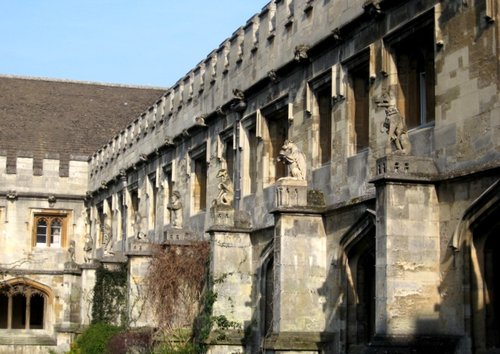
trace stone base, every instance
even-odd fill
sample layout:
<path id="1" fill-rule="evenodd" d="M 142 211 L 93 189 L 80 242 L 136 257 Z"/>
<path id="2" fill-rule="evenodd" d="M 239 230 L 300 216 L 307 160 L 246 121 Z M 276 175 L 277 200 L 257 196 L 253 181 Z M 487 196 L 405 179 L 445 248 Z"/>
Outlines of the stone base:
<path id="1" fill-rule="evenodd" d="M 233 227 L 235 224 L 234 219 L 234 215 L 235 211 L 231 206 L 223 205 L 213 205 L 210 210 L 212 222 L 212 226 L 218 226 Z"/>
<path id="2" fill-rule="evenodd" d="M 281 178 L 275 183 L 276 193 L 276 207 L 286 207 L 307 206 L 307 181 L 294 179 L 289 177 Z"/>
<path id="3" fill-rule="evenodd" d="M 376 182 L 383 179 L 411 180 L 424 181 L 430 181 L 439 174 L 433 158 L 407 155 L 401 155 L 391 154 L 378 159 L 376 163 L 376 177 L 369 182 Z"/>
<path id="4" fill-rule="evenodd" d="M 180 228 L 176 228 L 170 227 L 172 228 L 167 228 L 164 232 L 164 237 L 163 244 L 188 244 L 194 241 L 199 241 L 198 237 L 191 230 Z"/>
<path id="5" fill-rule="evenodd" d="M 152 243 L 149 242 L 145 240 L 134 240 L 129 243 L 129 250 L 126 255 L 150 255 L 152 252 Z"/>

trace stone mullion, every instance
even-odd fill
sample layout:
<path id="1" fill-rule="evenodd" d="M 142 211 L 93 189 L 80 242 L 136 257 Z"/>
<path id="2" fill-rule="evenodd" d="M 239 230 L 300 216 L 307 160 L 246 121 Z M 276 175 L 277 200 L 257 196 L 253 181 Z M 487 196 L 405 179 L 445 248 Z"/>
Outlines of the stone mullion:
<path id="1" fill-rule="evenodd" d="M 12 327 L 12 306 L 13 308 L 12 299 L 12 293 L 11 293 L 9 294 L 8 295 L 8 305 L 7 322 L 7 329 L 11 329 Z"/>

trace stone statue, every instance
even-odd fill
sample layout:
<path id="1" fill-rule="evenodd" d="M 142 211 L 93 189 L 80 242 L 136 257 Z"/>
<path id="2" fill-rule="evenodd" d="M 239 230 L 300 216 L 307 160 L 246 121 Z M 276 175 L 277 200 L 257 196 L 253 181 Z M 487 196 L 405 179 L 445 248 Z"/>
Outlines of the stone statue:
<path id="1" fill-rule="evenodd" d="M 170 211 L 171 219 L 171 224 L 173 228 L 182 228 L 182 222 L 183 224 L 182 215 L 182 208 L 181 195 L 179 191 L 173 191 L 168 205 L 167 207 Z"/>
<path id="2" fill-rule="evenodd" d="M 147 238 L 145 233 L 142 230 L 142 223 L 143 219 L 141 214 L 139 212 L 135 212 L 134 217 L 134 226 L 133 224 L 134 231 L 134 235 L 137 240 L 143 240 Z"/>
<path id="3" fill-rule="evenodd" d="M 220 183 L 218 184 L 219 192 L 216 199 L 214 201 L 214 205 L 221 205 L 232 206 L 233 201 L 234 197 L 234 191 L 233 184 L 226 169 L 220 169 L 217 175 L 217 178 L 220 178 Z"/>
<path id="4" fill-rule="evenodd" d="M 295 144 L 290 140 L 285 140 L 277 158 L 277 161 L 289 166 L 289 170 L 290 176 L 284 178 L 289 178 L 299 180 L 306 180 L 306 160 L 305 156 Z"/>
<path id="5" fill-rule="evenodd" d="M 93 240 L 90 234 L 88 232 L 85 236 L 85 241 L 83 249 L 84 253 L 84 259 L 85 263 L 89 263 L 91 260 L 92 256 L 93 244 Z"/>
<path id="6" fill-rule="evenodd" d="M 110 256 L 114 255 L 113 247 L 114 245 L 113 237 L 111 229 L 112 228 L 108 225 L 104 225 L 103 227 L 104 255 L 108 255 Z"/>
<path id="7" fill-rule="evenodd" d="M 76 263 L 75 254 L 75 241 L 73 240 L 71 240 L 67 251 L 68 252 L 68 256 L 69 262 L 74 263 Z"/>
<path id="8" fill-rule="evenodd" d="M 384 132 L 388 134 L 385 150 L 386 154 L 392 154 L 392 144 L 393 142 L 396 148 L 395 154 L 408 155 L 411 151 L 411 144 L 407 132 L 405 120 L 396 107 L 393 98 L 389 92 L 386 92 L 375 101 L 378 107 L 383 107 L 385 110 L 385 119 L 381 126 L 381 132 Z"/>

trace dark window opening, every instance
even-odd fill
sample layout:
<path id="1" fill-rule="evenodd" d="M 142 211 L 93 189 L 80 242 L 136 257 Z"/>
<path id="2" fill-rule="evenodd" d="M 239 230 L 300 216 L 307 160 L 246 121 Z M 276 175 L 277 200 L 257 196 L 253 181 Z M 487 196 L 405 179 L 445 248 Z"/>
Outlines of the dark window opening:
<path id="1" fill-rule="evenodd" d="M 331 84 L 328 84 L 316 93 L 316 98 L 318 106 L 319 116 L 319 152 L 321 164 L 325 164 L 330 162 L 331 158 L 331 152 L 332 148 L 331 144 L 332 134 L 332 118 L 331 111 L 332 107 L 331 90 Z"/>
<path id="2" fill-rule="evenodd" d="M 12 296 L 12 320 L 11 329 L 24 329 L 26 326 L 26 305 L 27 298 L 22 294 L 16 294 Z"/>
<path id="3" fill-rule="evenodd" d="M 250 191 L 251 194 L 255 193 L 257 189 L 257 144 L 256 129 L 254 125 L 247 130 L 249 148 L 249 152 L 247 157 L 248 163 L 248 172 Z"/>
<path id="4" fill-rule="evenodd" d="M 500 223 L 497 223 L 495 228 L 492 228 L 492 231 L 487 240 L 484 247 L 484 274 L 487 293 L 485 297 L 486 315 L 486 346 L 489 348 L 500 348 L 500 282 L 495 274 L 495 268 L 498 272 L 500 265 L 500 238 L 496 236 L 500 235 Z"/>
<path id="5" fill-rule="evenodd" d="M 434 33 L 433 26 L 429 25 L 420 29 L 400 42 L 394 45 L 394 51 L 396 58 L 399 85 L 398 92 L 398 107 L 400 111 L 406 119 L 407 128 L 413 128 L 426 123 L 434 121 L 435 109 L 435 90 L 434 47 Z"/>
<path id="6" fill-rule="evenodd" d="M 0 294 L 0 328 L 4 329 L 8 328 L 8 305 L 9 299 L 7 295 L 5 294 Z"/>
<path id="7" fill-rule="evenodd" d="M 264 322 L 263 332 L 264 336 L 268 335 L 272 332 L 273 320 L 273 307 L 274 285 L 273 258 L 271 258 L 268 262 L 266 266 L 265 272 L 264 287 Z"/>
<path id="8" fill-rule="evenodd" d="M 203 156 L 194 159 L 194 184 L 193 188 L 194 208 L 194 212 L 202 211 L 206 210 L 207 174 L 207 165 L 204 154 Z"/>
<path id="9" fill-rule="evenodd" d="M 43 329 L 44 310 L 44 306 L 45 300 L 43 296 L 38 294 L 34 294 L 30 299 L 30 329 Z"/>
<path id="10" fill-rule="evenodd" d="M 234 155 L 233 138 L 229 138 L 231 139 L 226 139 L 224 142 L 224 158 L 226 162 L 226 169 L 231 180 L 232 181 L 234 182 Z"/>
<path id="11" fill-rule="evenodd" d="M 281 109 L 267 116 L 267 122 L 269 134 L 269 140 L 266 151 L 269 155 L 270 162 L 269 175 L 269 182 L 273 183 L 280 178 L 287 176 L 286 166 L 281 163 L 277 163 L 276 160 L 283 144 L 288 138 L 288 114 L 286 109 Z"/>
<path id="12" fill-rule="evenodd" d="M 351 108 L 353 110 L 351 113 L 351 118 L 353 123 L 354 133 L 353 141 L 355 146 L 355 152 L 358 153 L 365 149 L 367 149 L 369 145 L 369 71 L 368 62 L 363 62 L 363 63 L 349 70 L 349 78 L 352 91 Z"/>

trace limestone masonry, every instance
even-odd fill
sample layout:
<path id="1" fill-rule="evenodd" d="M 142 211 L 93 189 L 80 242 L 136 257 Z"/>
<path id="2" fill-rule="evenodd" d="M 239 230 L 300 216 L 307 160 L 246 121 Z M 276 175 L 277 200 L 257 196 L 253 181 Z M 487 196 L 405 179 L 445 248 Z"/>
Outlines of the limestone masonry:
<path id="1" fill-rule="evenodd" d="M 212 277 L 217 298 L 212 310 L 240 327 L 223 338 L 211 337 L 208 353 L 492 353 L 500 351 L 500 283 L 493 271 L 499 269 L 500 249 L 500 35 L 499 0 L 462 1 L 408 0 L 273 0 L 173 86 L 164 90 L 0 77 L 0 118 L 17 124 L 17 134 L 4 125 L 0 138 L 0 353 L 27 353 L 64 352 L 90 320 L 96 270 L 101 264 L 110 269 L 126 263 L 128 271 L 127 314 L 136 327 L 155 326 L 154 313 L 143 296 L 144 280 L 154 245 L 210 240 Z M 43 94 L 59 88 L 59 95 Z"/>

